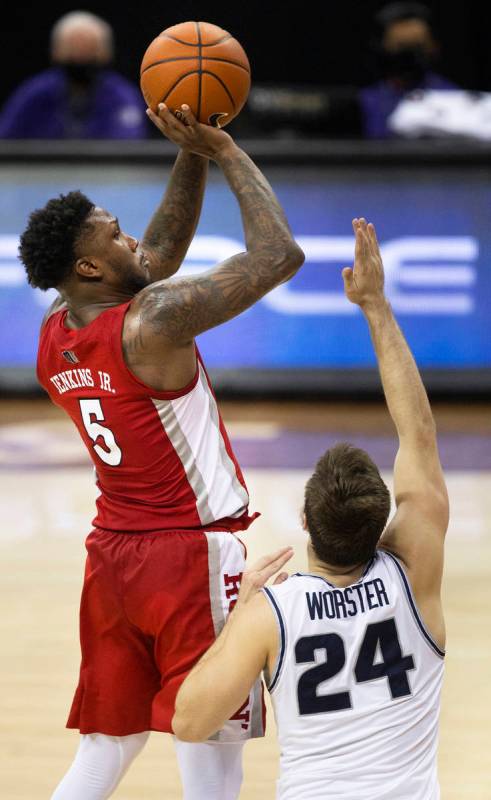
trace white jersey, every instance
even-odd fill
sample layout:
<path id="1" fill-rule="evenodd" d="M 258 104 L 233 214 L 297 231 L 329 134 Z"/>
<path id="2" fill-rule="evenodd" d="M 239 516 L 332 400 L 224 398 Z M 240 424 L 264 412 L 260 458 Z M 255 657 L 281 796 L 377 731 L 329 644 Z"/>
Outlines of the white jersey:
<path id="1" fill-rule="evenodd" d="M 281 584 L 263 589 L 278 620 L 280 639 L 279 656 L 269 686 L 277 724 L 281 755 L 277 797 L 283 800 L 436 800 L 440 797 L 437 773 L 438 728 L 444 653 L 431 638 L 419 615 L 406 574 L 397 558 L 379 549 L 357 582 L 344 589 L 337 588 L 320 576 L 297 573 Z"/>

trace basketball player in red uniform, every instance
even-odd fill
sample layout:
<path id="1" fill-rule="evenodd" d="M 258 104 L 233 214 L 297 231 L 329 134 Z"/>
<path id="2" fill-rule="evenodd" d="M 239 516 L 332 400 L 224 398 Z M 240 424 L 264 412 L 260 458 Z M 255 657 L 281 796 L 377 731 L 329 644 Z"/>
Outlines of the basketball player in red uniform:
<path id="1" fill-rule="evenodd" d="M 236 600 L 244 561 L 243 547 L 234 534 L 250 526 L 248 491 L 222 422 L 206 372 L 194 342 L 195 336 L 236 316 L 298 271 L 304 255 L 293 239 L 285 215 L 265 177 L 225 131 L 198 124 L 186 105 L 176 118 L 164 105 L 157 116 L 148 113 L 163 133 L 181 148 L 166 194 L 141 242 L 121 231 L 117 218 L 76 191 L 52 200 L 31 215 L 19 249 L 31 284 L 44 290 L 55 287 L 60 294 L 43 321 L 38 351 L 38 378 L 54 402 L 71 416 L 93 460 L 99 492 L 94 528 L 87 540 L 88 553 L 80 616 L 82 658 L 79 682 L 67 726 L 80 729 L 81 741 L 75 761 L 55 791 L 53 800 L 101 800 L 110 796 L 152 730 L 170 732 L 176 692 L 187 673 L 214 640 Z M 245 739 L 263 734 L 262 688 L 256 684 L 243 707 L 210 742 L 197 745 L 175 741 L 186 800 L 231 800 L 239 795 L 241 779 L 241 750 Z M 247 249 L 198 277 L 171 278 L 184 259 L 199 217 L 209 158 L 220 167 L 240 205 Z"/>

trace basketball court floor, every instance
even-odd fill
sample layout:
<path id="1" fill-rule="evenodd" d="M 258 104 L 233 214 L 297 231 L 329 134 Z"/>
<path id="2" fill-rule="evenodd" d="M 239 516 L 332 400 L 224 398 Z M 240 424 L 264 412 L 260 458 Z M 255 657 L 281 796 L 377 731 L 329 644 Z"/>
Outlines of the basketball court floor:
<path id="1" fill-rule="evenodd" d="M 3 401 L 0 405 L 0 505 L 3 514 L 0 535 L 1 582 L 0 593 L 0 796 L 6 800 L 46 800 L 71 761 L 77 745 L 77 733 L 63 729 L 78 674 L 78 606 L 84 563 L 84 542 L 93 514 L 95 491 L 92 468 L 72 426 L 47 401 Z M 491 576 L 491 406 L 436 405 L 435 410 L 451 502 L 444 594 L 448 633 L 446 671 L 441 727 L 440 774 L 443 800 L 491 800 L 491 680 L 490 590 Z M 222 409 L 249 486 L 253 508 L 263 514 L 245 536 L 250 560 L 287 542 L 296 548 L 291 570 L 305 569 L 305 538 L 299 523 L 303 486 L 316 459 L 335 441 L 349 441 L 368 450 L 390 484 L 396 440 L 383 405 L 291 404 L 283 403 L 222 404 Z M 170 737 L 156 732 L 113 796 L 119 800 L 177 800 L 182 796 Z M 267 739 L 246 744 L 242 800 L 274 800 L 278 757 L 273 718 L 270 714 Z"/>

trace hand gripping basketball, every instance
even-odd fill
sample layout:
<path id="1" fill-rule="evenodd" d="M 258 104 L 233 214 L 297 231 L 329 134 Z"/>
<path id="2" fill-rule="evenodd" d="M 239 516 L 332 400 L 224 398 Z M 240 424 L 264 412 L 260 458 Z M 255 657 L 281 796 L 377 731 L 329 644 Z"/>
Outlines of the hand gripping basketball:
<path id="1" fill-rule="evenodd" d="M 189 107 L 184 103 L 177 112 L 172 113 L 164 103 L 159 103 L 157 115 L 151 109 L 147 109 L 147 115 L 165 136 L 181 148 L 211 159 L 216 159 L 223 148 L 233 143 L 232 138 L 222 130 L 198 122 Z"/>
<path id="2" fill-rule="evenodd" d="M 140 85 L 147 105 L 156 113 L 159 102 L 164 102 L 173 113 L 185 103 L 190 106 L 198 122 L 220 127 L 226 125 L 240 112 L 248 96 L 251 78 L 248 58 L 240 43 L 226 31 L 216 25 L 205 22 L 189 21 L 170 27 L 163 31 L 151 42 L 142 59 L 140 74 Z"/>

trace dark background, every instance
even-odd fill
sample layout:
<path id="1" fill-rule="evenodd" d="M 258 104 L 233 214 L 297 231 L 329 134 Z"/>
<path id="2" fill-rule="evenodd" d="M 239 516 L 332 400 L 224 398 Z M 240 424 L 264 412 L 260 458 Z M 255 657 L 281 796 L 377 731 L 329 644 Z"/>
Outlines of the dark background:
<path id="1" fill-rule="evenodd" d="M 374 65 L 370 53 L 373 14 L 386 3 L 379 0 L 360 0 L 284 2 L 241 0 L 237 2 L 192 2 L 181 0 L 177 3 L 148 1 L 129 5 L 113 2 L 82 3 L 52 2 L 27 6 L 21 3 L 2 11 L 2 29 L 0 103 L 20 81 L 48 65 L 49 32 L 54 22 L 66 12 L 82 8 L 102 16 L 114 27 L 116 40 L 116 68 L 137 83 L 141 57 L 150 41 L 165 27 L 191 19 L 213 22 L 228 30 L 241 41 L 251 60 L 253 82 L 291 82 L 327 85 L 366 85 L 374 78 Z M 489 3 L 481 4 L 472 0 L 460 3 L 442 0 L 425 3 L 432 10 L 437 34 L 441 42 L 441 56 L 438 70 L 464 88 L 491 91 L 491 11 Z"/>

